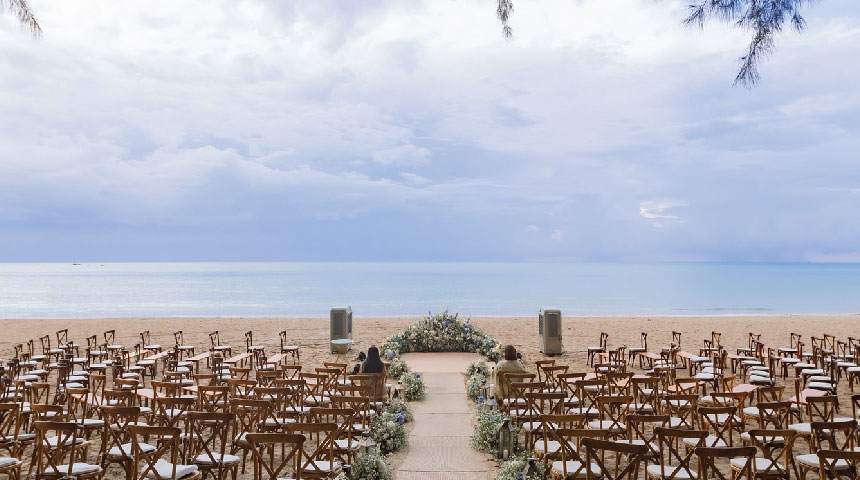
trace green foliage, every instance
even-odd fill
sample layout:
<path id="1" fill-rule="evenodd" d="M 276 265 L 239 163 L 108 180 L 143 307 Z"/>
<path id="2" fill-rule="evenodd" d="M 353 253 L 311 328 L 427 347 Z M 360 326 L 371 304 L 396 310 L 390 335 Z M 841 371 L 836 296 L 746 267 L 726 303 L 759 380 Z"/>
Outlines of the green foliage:
<path id="1" fill-rule="evenodd" d="M 501 411 L 484 406 L 478 406 L 474 421 L 474 432 L 471 440 L 474 448 L 481 451 L 494 454 L 498 447 L 498 431 L 504 422 L 508 417 Z"/>
<path id="2" fill-rule="evenodd" d="M 355 459 L 352 465 L 352 480 L 393 480 L 393 473 L 384 456 L 379 454 L 359 454 Z"/>
<path id="3" fill-rule="evenodd" d="M 487 377 L 477 371 L 468 378 L 466 386 L 466 391 L 468 398 L 478 403 L 480 398 L 484 395 L 484 388 L 487 382 Z"/>
<path id="4" fill-rule="evenodd" d="M 394 356 L 394 357 L 390 359 L 388 371 L 387 373 L 390 378 L 400 378 L 403 374 L 411 371 L 407 363 L 398 356 Z"/>
<path id="5" fill-rule="evenodd" d="M 414 401 L 423 399 L 425 395 L 425 385 L 422 377 L 418 374 L 410 372 L 403 375 L 400 380 L 403 386 L 403 396 L 406 401 Z"/>
<path id="6" fill-rule="evenodd" d="M 398 397 L 391 400 L 389 404 L 385 407 L 385 411 L 394 414 L 395 416 L 399 414 L 403 415 L 404 421 L 407 423 L 413 421 L 414 418 L 412 409 L 408 402 L 403 399 Z"/>
<path id="7" fill-rule="evenodd" d="M 445 312 L 428 315 L 409 327 L 388 338 L 382 346 L 382 354 L 387 360 L 392 361 L 400 354 L 410 352 L 472 352 L 480 354 L 492 361 L 498 361 L 501 357 L 501 347 L 494 339 L 473 326 L 469 320 L 463 321 L 459 319 L 458 315 Z"/>
<path id="8" fill-rule="evenodd" d="M 370 424 L 371 437 L 378 445 L 381 453 L 384 455 L 395 452 L 402 448 L 406 443 L 406 432 L 404 426 L 398 420 L 397 415 L 390 412 L 384 412 L 374 417 Z"/>
<path id="9" fill-rule="evenodd" d="M 467 367 L 466 374 L 469 378 L 476 373 L 480 373 L 485 377 L 489 377 L 489 368 L 486 363 L 482 360 L 476 360 Z"/>
<path id="10" fill-rule="evenodd" d="M 528 460 L 527 455 L 524 453 L 520 455 L 510 457 L 507 461 L 503 462 L 496 474 L 495 480 L 523 480 L 520 475 L 525 468 Z M 544 480 L 541 471 L 543 468 L 543 464 L 538 462 L 533 469 L 524 480 Z"/>

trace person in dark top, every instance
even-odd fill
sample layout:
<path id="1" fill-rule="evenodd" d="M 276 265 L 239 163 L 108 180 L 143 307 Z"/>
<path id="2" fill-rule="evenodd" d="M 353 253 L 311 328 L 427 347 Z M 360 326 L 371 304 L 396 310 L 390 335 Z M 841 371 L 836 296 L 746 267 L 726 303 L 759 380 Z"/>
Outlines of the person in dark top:
<path id="1" fill-rule="evenodd" d="M 352 374 L 354 375 L 360 373 L 361 369 L 361 363 L 357 363 L 359 364 L 355 364 L 353 369 L 351 373 Z M 366 354 L 363 352 L 359 352 L 357 359 L 359 362 L 363 362 L 366 358 Z"/>
<path id="2" fill-rule="evenodd" d="M 384 365 L 380 357 L 378 348 L 375 346 L 371 346 L 367 352 L 367 357 L 361 365 L 360 373 L 384 373 Z"/>

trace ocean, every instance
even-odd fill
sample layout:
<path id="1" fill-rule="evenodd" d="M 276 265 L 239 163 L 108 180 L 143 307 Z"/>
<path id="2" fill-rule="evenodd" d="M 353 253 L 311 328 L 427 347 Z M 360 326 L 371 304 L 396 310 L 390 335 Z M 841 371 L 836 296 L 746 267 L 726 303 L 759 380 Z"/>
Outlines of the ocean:
<path id="1" fill-rule="evenodd" d="M 285 263 L 85 263 L 80 265 L 52 263 L 0 263 L 0 318 L 88 318 L 146 316 L 192 316 L 215 317 L 242 316 L 327 316 L 331 306 L 351 306 L 356 317 L 420 315 L 445 309 L 469 316 L 535 316 L 540 308 L 560 308 L 564 315 L 657 316 L 756 314 L 849 314 L 860 312 L 860 264 L 814 263 Z"/>

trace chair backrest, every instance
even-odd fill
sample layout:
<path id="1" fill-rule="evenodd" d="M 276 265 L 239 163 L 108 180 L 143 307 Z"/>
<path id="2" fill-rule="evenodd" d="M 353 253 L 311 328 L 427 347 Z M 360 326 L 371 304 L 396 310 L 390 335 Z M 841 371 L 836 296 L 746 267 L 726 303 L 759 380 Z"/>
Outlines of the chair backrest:
<path id="1" fill-rule="evenodd" d="M 0 403 L 0 440 L 9 441 L 13 443 L 17 441 L 21 426 L 21 419 L 20 414 L 21 406 L 17 403 Z"/>
<path id="2" fill-rule="evenodd" d="M 685 453 L 682 457 L 679 446 L 684 439 L 695 439 L 698 441 L 697 446 L 702 446 L 709 432 L 701 430 L 678 429 L 657 427 L 656 431 L 659 442 L 660 454 L 660 462 L 662 469 L 662 476 L 663 480 L 672 480 L 677 477 L 680 479 L 685 478 L 696 478 L 696 474 L 691 465 L 691 461 L 695 453 L 695 449 L 685 449 Z"/>
<path id="3" fill-rule="evenodd" d="M 786 386 L 780 385 L 776 385 L 774 386 L 761 386 L 756 389 L 755 393 L 757 402 L 778 402 L 782 401 L 783 394 Z"/>
<path id="4" fill-rule="evenodd" d="M 127 390 L 117 390 L 109 389 L 104 391 L 102 397 L 101 405 L 106 406 L 133 406 L 135 402 L 133 391 Z"/>
<path id="5" fill-rule="evenodd" d="M 580 454 L 581 450 L 580 445 L 583 439 L 590 438 L 604 439 L 609 435 L 607 430 L 557 428 L 550 430 L 551 438 L 558 443 L 560 447 L 555 452 L 547 451 L 545 457 L 548 461 L 557 460 L 561 460 L 563 473 L 562 478 L 582 478 L 583 469 L 588 469 Z M 575 471 L 568 471 L 568 467 L 572 462 L 579 462 L 579 465 Z"/>
<path id="6" fill-rule="evenodd" d="M 226 386 L 210 385 L 198 385 L 197 390 L 197 410 L 201 412 L 220 413 L 225 413 L 228 408 L 228 400 L 229 388 Z"/>
<path id="7" fill-rule="evenodd" d="M 593 471 L 590 467 L 586 467 L 586 476 L 588 480 L 606 479 L 617 480 L 625 479 L 633 480 L 638 477 L 639 467 L 644 458 L 650 451 L 646 445 L 609 441 L 595 438 L 586 438 L 581 441 L 585 451 L 585 465 L 595 464 L 598 468 L 598 472 Z M 616 463 L 613 469 L 608 468 L 604 462 L 607 453 L 615 453 Z M 623 460 L 628 463 L 622 468 Z"/>
<path id="8" fill-rule="evenodd" d="M 110 346 L 115 344 L 115 331 L 116 330 L 112 329 L 104 332 L 103 334 L 105 342 L 105 346 L 106 345 Z"/>
<path id="9" fill-rule="evenodd" d="M 34 423 L 34 427 L 36 434 L 36 441 L 34 451 L 34 462 L 37 474 L 35 478 L 54 477 L 72 477 L 72 468 L 76 461 L 78 455 L 81 451 L 78 445 L 78 426 L 72 422 L 39 421 Z M 66 467 L 60 469 L 61 465 Z"/>
<path id="10" fill-rule="evenodd" d="M 790 468 L 794 464 L 792 448 L 797 432 L 786 429 L 755 429 L 748 432 L 751 444 L 758 449 L 762 457 L 770 462 L 759 462 L 764 465 L 764 469 L 756 472 L 758 478 L 790 478 Z"/>
<path id="11" fill-rule="evenodd" d="M 545 381 L 543 367 L 547 366 L 551 366 L 555 364 L 555 359 L 541 359 L 543 360 L 538 360 L 534 362 L 538 380 L 542 382 Z"/>
<path id="12" fill-rule="evenodd" d="M 838 450 L 846 451 L 853 450 L 857 433 L 857 420 L 850 419 L 827 422 L 811 422 L 812 439 L 810 443 L 817 449 Z"/>
<path id="13" fill-rule="evenodd" d="M 597 397 L 596 402 L 601 423 L 601 428 L 613 431 L 619 431 L 626 432 L 626 427 L 623 422 L 628 415 L 630 410 L 630 405 L 633 400 L 633 396 L 619 395 L 606 395 Z"/>
<path id="14" fill-rule="evenodd" d="M 202 456 L 207 464 L 223 467 L 223 463 L 219 461 L 226 452 L 228 443 L 230 428 L 234 425 L 232 413 L 206 412 L 189 412 L 186 424 L 187 437 L 184 441 L 189 444 L 190 458 L 197 458 Z M 221 478 L 220 474 L 215 478 Z"/>
<path id="15" fill-rule="evenodd" d="M 336 423 L 316 423 L 296 422 L 287 424 L 287 432 L 305 435 L 306 439 L 313 439 L 311 448 L 305 448 L 300 452 L 299 471 L 301 476 L 326 477 L 335 474 L 335 433 L 341 429 Z M 320 464 L 317 460 L 327 461 L 327 468 Z"/>
<path id="16" fill-rule="evenodd" d="M 780 401 L 776 402 L 759 402 L 756 406 L 758 409 L 758 421 L 760 429 L 782 429 L 787 428 L 790 422 L 792 409 L 792 402 L 786 401 Z"/>
<path id="17" fill-rule="evenodd" d="M 551 365 L 543 367 L 544 376 L 544 380 L 548 388 L 559 390 L 563 390 L 563 387 L 558 377 L 558 376 L 566 373 L 569 369 L 569 365 Z"/>
<path id="18" fill-rule="evenodd" d="M 630 393 L 632 387 L 631 380 L 634 376 L 633 372 L 608 372 L 604 375 L 607 385 L 607 395 L 626 395 Z"/>
<path id="19" fill-rule="evenodd" d="M 300 465 L 304 444 L 306 437 L 300 434 L 282 433 L 249 433 L 246 438 L 250 445 L 254 463 L 254 480 L 276 480 L 282 478 L 288 478 L 299 479 L 301 471 Z M 276 459 L 276 452 L 281 452 L 281 456 Z"/>
<path id="20" fill-rule="evenodd" d="M 268 411 L 270 407 L 270 402 L 264 400 L 242 399 L 234 399 L 231 399 L 231 411 L 234 415 L 234 437 L 238 438 L 241 434 L 258 432 L 266 417 L 268 417 Z"/>
<path id="21" fill-rule="evenodd" d="M 583 380 L 576 381 L 577 391 L 576 395 L 579 400 L 579 413 L 583 414 L 591 412 L 597 415 L 598 409 L 596 402 L 597 398 L 604 395 L 606 385 L 604 381 L 599 379 L 593 380 Z"/>
<path id="22" fill-rule="evenodd" d="M 302 366 L 294 364 L 287 364 L 279 366 L 284 375 L 284 378 L 293 380 L 298 379 L 301 372 Z"/>
<path id="23" fill-rule="evenodd" d="M 128 429 L 132 436 L 132 449 L 134 461 L 133 471 L 137 480 L 177 480 L 177 468 L 179 464 L 181 444 L 180 440 L 183 432 L 180 428 L 163 426 L 129 425 Z M 172 464 L 171 474 L 167 476 L 162 476 L 156 467 L 160 459 Z M 150 438 L 158 438 L 157 447 L 153 450 L 141 446 Z"/>
<path id="24" fill-rule="evenodd" d="M 714 434 L 706 439 L 705 446 L 709 447 L 722 446 L 732 446 L 733 442 L 732 435 L 735 416 L 736 408 L 731 406 L 719 407 L 713 407 L 699 406 L 698 411 L 700 418 L 700 425 L 702 429 L 706 429 Z"/>
<path id="25" fill-rule="evenodd" d="M 183 428 L 188 412 L 192 411 L 196 402 L 196 398 L 186 397 L 162 397 L 155 399 L 155 408 L 154 417 L 160 426 Z"/>
<path id="26" fill-rule="evenodd" d="M 828 396 L 812 397 L 806 397 L 807 407 L 807 412 L 810 422 L 829 422 L 834 420 L 836 407 L 838 403 L 837 397 L 832 395 L 826 395 Z"/>
<path id="27" fill-rule="evenodd" d="M 753 466 L 756 453 L 756 447 L 697 447 L 695 451 L 698 458 L 699 474 L 700 479 L 708 479 L 714 476 L 723 480 L 729 479 L 736 480 L 745 479 L 754 480 L 754 471 Z M 734 461 L 727 474 L 720 469 L 729 465 L 729 461 Z"/>
<path id="28" fill-rule="evenodd" d="M 61 405 L 31 404 L 30 408 L 31 410 L 31 422 L 40 421 L 50 421 L 59 422 L 66 421 L 65 408 Z M 0 431 L 0 436 L 5 435 L 1 429 Z"/>
<path id="29" fill-rule="evenodd" d="M 254 345 L 253 340 L 253 332 L 248 330 L 245 334 L 245 339 L 246 347 L 249 351 L 252 345 Z"/>
<path id="30" fill-rule="evenodd" d="M 823 479 L 838 480 L 844 479 L 856 480 L 858 477 L 858 462 L 860 462 L 860 452 L 850 451 L 828 450 L 819 450 L 817 454 L 819 461 L 819 478 Z"/>
<path id="31" fill-rule="evenodd" d="M 140 333 L 141 342 L 143 346 L 147 346 L 152 345 L 151 342 L 151 337 L 150 332 L 151 331 L 147 330 L 145 331 Z"/>
<path id="32" fill-rule="evenodd" d="M 637 403 L 645 405 L 651 405 L 653 411 L 658 411 L 659 407 L 659 396 L 660 378 L 656 377 L 649 377 L 645 378 L 631 378 L 631 384 L 632 388 L 631 393 Z"/>
<path id="33" fill-rule="evenodd" d="M 584 379 L 586 375 L 584 372 L 578 372 L 574 373 L 565 373 L 556 375 L 560 387 L 565 392 L 568 397 L 575 397 L 577 393 L 576 381 Z"/>
<path id="34" fill-rule="evenodd" d="M 699 397 L 695 394 L 668 394 L 663 397 L 664 412 L 678 419 L 678 428 L 695 429 L 697 424 L 696 409 Z"/>
<path id="35" fill-rule="evenodd" d="M 68 329 L 61 329 L 56 332 L 57 339 L 57 343 L 58 347 L 64 346 L 65 345 L 69 343 L 68 334 Z"/>
<path id="36" fill-rule="evenodd" d="M 174 332 L 174 340 L 176 345 L 184 345 L 184 337 L 183 332 L 184 331 L 181 330 Z"/>
<path id="37" fill-rule="evenodd" d="M 244 398 L 248 399 L 253 398 L 254 390 L 257 386 L 257 382 L 254 380 L 239 379 L 231 378 L 226 382 L 229 389 L 231 398 Z"/>
<path id="38" fill-rule="evenodd" d="M 657 428 L 662 427 L 667 427 L 671 418 L 667 415 L 643 414 L 630 414 L 626 416 L 627 434 L 627 440 L 641 440 L 650 450 L 649 454 L 654 458 L 658 458 L 660 454 L 659 449 L 657 435 Z"/>
<path id="39" fill-rule="evenodd" d="M 102 439 L 101 452 L 108 452 L 115 448 L 119 450 L 119 456 L 129 458 L 133 458 L 132 448 L 125 447 L 131 442 L 131 434 L 127 426 L 137 424 L 140 413 L 140 408 L 136 406 L 103 406 L 101 410 L 103 416 L 104 424 L 102 432 Z"/>
<path id="40" fill-rule="evenodd" d="M 212 347 L 220 346 L 220 336 L 219 331 L 215 330 L 217 331 L 211 332 L 210 331 L 209 336 Z"/>
<path id="41" fill-rule="evenodd" d="M 45 335 L 40 337 L 39 338 L 42 348 L 42 353 L 46 355 L 50 354 L 51 346 L 51 338 L 49 335 Z"/>

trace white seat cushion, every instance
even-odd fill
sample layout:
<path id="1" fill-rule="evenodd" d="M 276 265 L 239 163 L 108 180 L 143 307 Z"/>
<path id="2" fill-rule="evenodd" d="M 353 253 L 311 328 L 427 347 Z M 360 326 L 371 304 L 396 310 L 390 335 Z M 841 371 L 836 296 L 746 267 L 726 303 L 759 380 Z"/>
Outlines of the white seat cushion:
<path id="1" fill-rule="evenodd" d="M 714 435 L 710 435 L 704 439 L 704 446 L 709 447 L 724 447 L 728 446 L 725 442 L 718 437 Z M 687 438 L 682 441 L 686 445 L 695 447 L 699 444 L 699 439 L 695 438 Z"/>
<path id="2" fill-rule="evenodd" d="M 52 447 L 56 447 L 59 441 L 59 437 L 53 436 L 55 437 L 49 437 L 45 438 L 45 442 Z M 72 445 L 72 439 L 73 438 L 69 437 L 65 440 L 64 445 Z M 79 444 L 84 443 L 85 439 L 81 438 L 77 438 L 74 444 Z"/>
<path id="3" fill-rule="evenodd" d="M 549 453 L 554 453 L 558 451 L 562 447 L 559 441 L 548 440 L 545 445 L 543 441 L 539 441 L 535 444 L 534 449 L 536 452 L 545 453 L 547 449 Z"/>
<path id="4" fill-rule="evenodd" d="M 222 455 L 218 452 L 212 452 L 212 456 L 213 456 L 217 463 L 224 465 L 236 464 L 240 462 L 240 457 L 238 456 L 227 454 Z M 212 459 L 209 455 L 204 452 L 203 454 L 199 455 L 194 459 L 195 463 L 206 464 L 212 464 Z"/>
<path id="5" fill-rule="evenodd" d="M 807 466 L 813 467 L 817 469 L 819 468 L 819 459 L 817 454 L 803 454 L 795 457 L 796 461 L 801 464 Z M 836 461 L 835 465 L 836 469 L 845 469 L 850 467 L 850 464 L 845 459 L 841 459 Z"/>
<path id="6" fill-rule="evenodd" d="M 586 478 L 587 474 L 586 469 L 581 462 L 577 461 L 569 460 L 565 462 L 559 461 L 553 462 L 551 467 L 553 472 L 563 476 L 565 467 L 566 467 L 568 478 Z M 599 468 L 596 464 L 592 463 L 589 467 L 592 473 L 599 476 L 601 472 Z"/>
<path id="7" fill-rule="evenodd" d="M 616 431 L 622 430 L 626 430 L 626 425 L 621 422 L 613 422 L 609 420 L 605 420 L 601 421 L 599 420 L 588 422 L 589 428 L 594 429 L 606 429 Z"/>
<path id="8" fill-rule="evenodd" d="M 199 468 L 195 465 L 176 465 L 176 476 L 173 478 L 173 471 L 174 465 L 164 460 L 158 460 L 154 466 L 154 469 L 162 479 L 179 479 L 187 476 L 196 473 Z M 156 475 L 154 471 L 150 471 L 145 475 L 149 478 L 155 479 Z M 148 467 L 148 465 L 140 469 L 141 473 Z"/>
<path id="9" fill-rule="evenodd" d="M 668 465 L 664 467 L 660 465 L 648 465 L 646 469 L 647 477 L 666 478 L 673 474 L 676 466 Z M 677 471 L 672 478 L 680 480 L 692 480 L 697 478 L 695 467 L 691 467 L 692 475 L 682 468 Z"/>
<path id="10" fill-rule="evenodd" d="M 758 457 L 753 458 L 753 470 L 756 472 L 764 472 L 769 470 L 769 474 L 777 474 L 781 472 L 785 472 L 784 466 L 780 463 L 776 463 L 769 459 Z M 730 465 L 739 469 L 745 467 L 747 460 L 746 458 L 735 458 L 730 460 Z"/>
<path id="11" fill-rule="evenodd" d="M 811 423 L 799 423 L 797 424 L 789 424 L 788 429 L 795 431 L 802 434 L 811 434 Z"/>
<path id="12" fill-rule="evenodd" d="M 350 441 L 347 439 L 339 439 L 335 441 L 335 445 L 338 449 L 343 450 L 357 450 L 361 446 L 361 442 L 359 440 L 353 439 Z"/>
<path id="13" fill-rule="evenodd" d="M 0 468 L 11 466 L 20 463 L 18 459 L 10 457 L 0 457 Z"/>
<path id="14" fill-rule="evenodd" d="M 80 474 L 93 473 L 99 471 L 100 467 L 97 465 L 93 465 L 84 463 L 73 463 L 72 466 L 72 474 Z M 69 464 L 57 465 L 57 471 L 64 473 L 68 472 L 69 468 Z M 52 474 L 56 472 L 53 468 L 49 468 L 44 471 L 45 474 Z"/>
<path id="15" fill-rule="evenodd" d="M 122 445 L 122 451 L 119 446 L 112 447 L 108 452 L 108 456 L 119 457 L 126 456 L 133 457 L 133 450 L 132 443 L 126 443 Z M 139 446 L 143 452 L 148 453 L 155 451 L 157 447 L 142 442 Z"/>
<path id="16" fill-rule="evenodd" d="M 308 467 L 302 471 L 309 472 L 316 472 L 320 471 L 325 472 L 333 472 L 339 470 L 341 466 L 340 462 L 335 461 L 331 462 L 323 460 L 316 460 L 313 462 L 316 468 Z"/>

